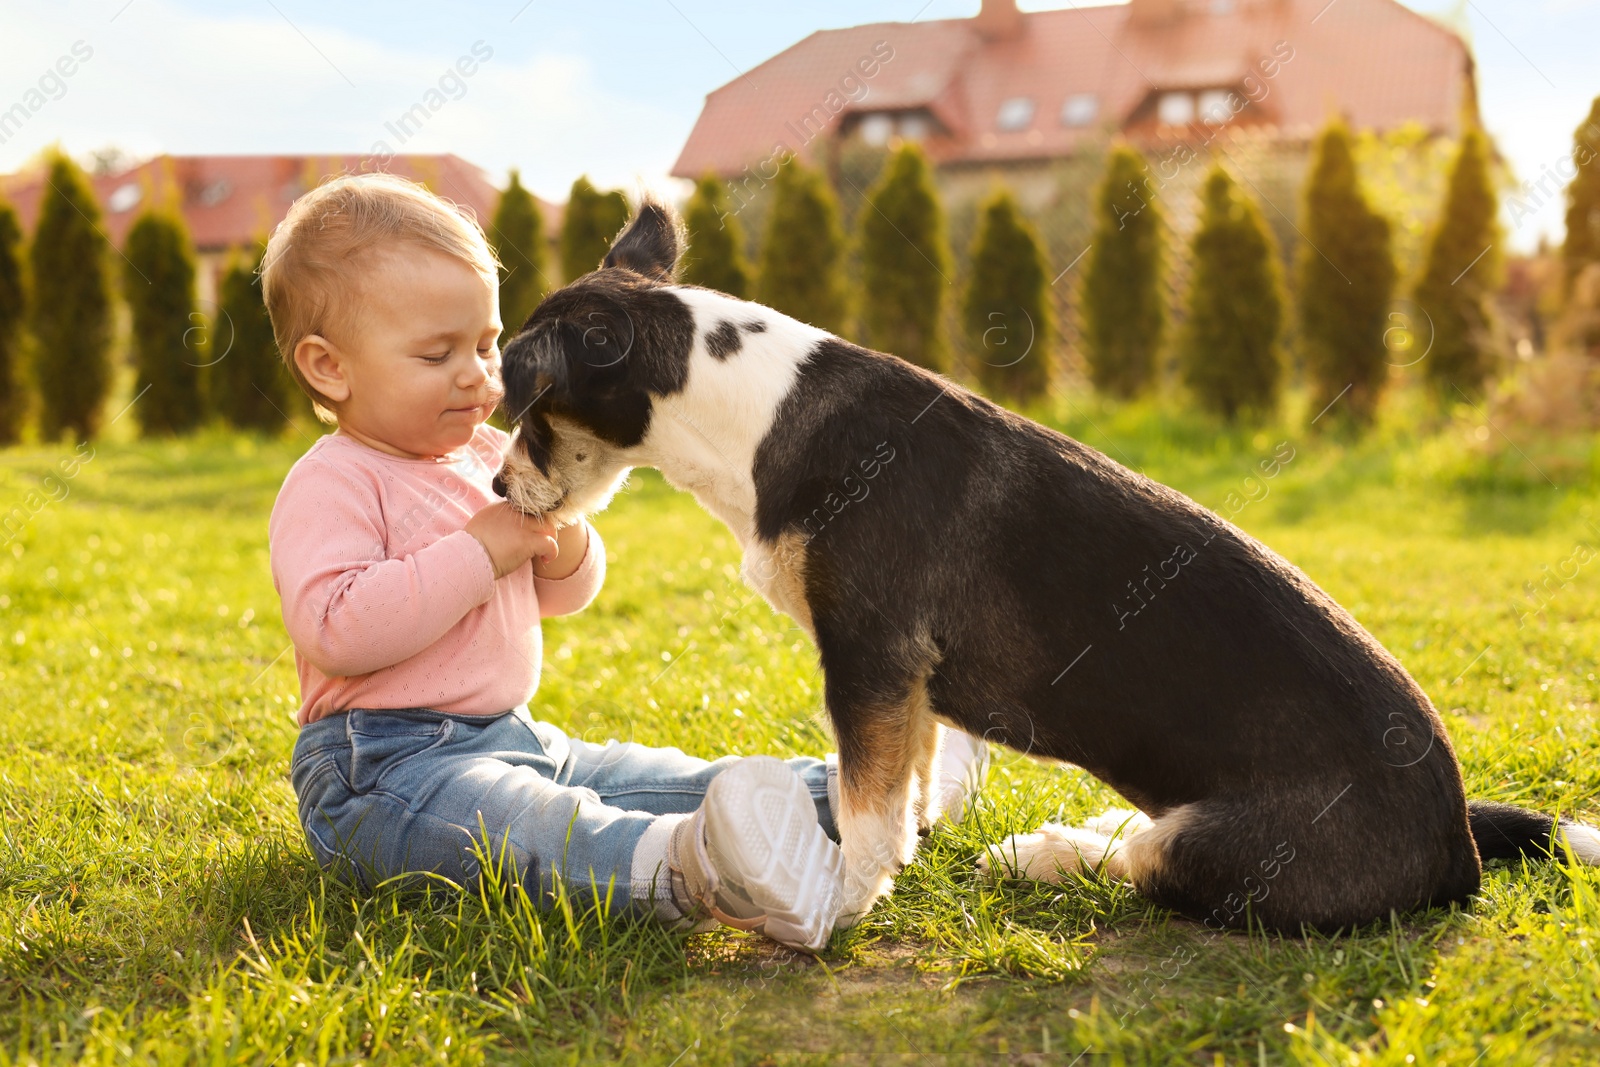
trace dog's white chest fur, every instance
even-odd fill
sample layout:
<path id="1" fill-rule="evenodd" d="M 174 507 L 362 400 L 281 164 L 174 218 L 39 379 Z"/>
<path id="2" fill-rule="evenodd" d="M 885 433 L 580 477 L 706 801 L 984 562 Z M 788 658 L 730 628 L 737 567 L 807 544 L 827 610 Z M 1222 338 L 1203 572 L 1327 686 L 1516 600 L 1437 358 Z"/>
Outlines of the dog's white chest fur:
<path id="1" fill-rule="evenodd" d="M 810 628 L 810 613 L 803 596 L 799 566 L 803 555 L 789 537 L 768 545 L 755 536 L 756 489 L 753 474 L 756 454 L 793 387 L 808 353 L 831 334 L 709 290 L 678 288 L 673 291 L 692 310 L 696 323 L 696 337 L 684 389 L 669 397 L 657 398 L 641 453 L 674 486 L 691 493 L 704 508 L 732 530 L 743 548 L 745 580 L 775 607 Z M 740 329 L 740 349 L 722 360 L 712 354 L 706 342 L 707 335 L 727 322 Z M 746 329 L 758 322 L 759 332 Z"/>

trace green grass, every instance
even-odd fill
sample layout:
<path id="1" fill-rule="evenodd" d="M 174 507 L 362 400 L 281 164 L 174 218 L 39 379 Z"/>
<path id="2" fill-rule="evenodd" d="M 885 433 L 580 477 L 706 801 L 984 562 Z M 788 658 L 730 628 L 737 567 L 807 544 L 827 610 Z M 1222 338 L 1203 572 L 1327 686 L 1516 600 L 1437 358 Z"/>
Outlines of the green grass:
<path id="1" fill-rule="evenodd" d="M 363 897 L 321 877 L 299 837 L 287 775 L 297 686 L 267 567 L 265 519 L 283 474 L 305 443 L 207 435 L 180 442 L 104 445 L 0 554 L 0 1063 L 620 1062 L 666 1064 L 971 1061 L 1086 1062 L 1520 1064 L 1600 1060 L 1600 873 L 1556 865 L 1495 867 L 1471 911 L 1410 916 L 1340 939 L 1214 935 L 1092 877 L 1064 887 L 978 880 L 970 863 L 986 838 L 1099 811 L 1115 799 L 1090 777 L 1008 756 L 999 762 L 974 821 L 933 833 L 889 900 L 815 962 L 737 933 L 684 936 L 573 904 L 539 912 L 516 887 Z M 1160 408 L 1063 405 L 1053 419 L 1075 436 L 1226 513 L 1307 570 L 1400 657 L 1446 715 L 1472 794 L 1600 818 L 1600 739 L 1596 719 L 1600 560 L 1589 563 L 1519 625 L 1524 588 L 1600 537 L 1594 441 L 1482 443 L 1471 412 L 1423 437 L 1388 428 L 1357 444 L 1291 430 L 1235 435 Z M 648 472 L 598 522 L 611 552 L 609 587 L 587 613 L 547 623 L 545 679 L 534 710 L 577 735 L 676 745 L 697 754 L 826 752 L 820 677 L 808 638 L 738 582 L 732 536 Z M 67 449 L 29 448 L 0 453 L 0 518 L 40 489 Z M 1273 479 L 1246 480 L 1286 440 L 1295 456 Z"/>

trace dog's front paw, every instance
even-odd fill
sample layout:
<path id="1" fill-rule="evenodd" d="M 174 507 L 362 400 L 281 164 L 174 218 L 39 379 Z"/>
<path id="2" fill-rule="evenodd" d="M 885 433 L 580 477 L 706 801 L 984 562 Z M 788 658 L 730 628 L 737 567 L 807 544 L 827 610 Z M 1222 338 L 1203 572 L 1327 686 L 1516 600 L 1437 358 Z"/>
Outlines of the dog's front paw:
<path id="1" fill-rule="evenodd" d="M 843 900 L 836 928 L 846 929 L 855 925 L 868 915 L 878 900 L 892 889 L 892 879 L 887 872 L 882 872 L 881 877 L 873 880 L 859 879 L 847 879 L 844 887 Z"/>
<path id="2" fill-rule="evenodd" d="M 894 871 L 872 861 L 867 857 L 850 857 L 847 849 L 846 868 L 838 928 L 852 927 L 869 913 L 877 901 L 892 890 Z"/>

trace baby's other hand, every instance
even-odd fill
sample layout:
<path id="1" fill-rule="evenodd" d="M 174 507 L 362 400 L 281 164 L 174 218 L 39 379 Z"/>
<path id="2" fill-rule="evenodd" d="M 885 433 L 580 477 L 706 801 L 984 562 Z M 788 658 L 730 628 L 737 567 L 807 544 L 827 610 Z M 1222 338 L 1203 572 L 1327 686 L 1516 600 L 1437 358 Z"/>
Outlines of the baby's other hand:
<path id="1" fill-rule="evenodd" d="M 466 524 L 465 530 L 479 540 L 489 555 L 497 579 L 516 570 L 535 557 L 554 557 L 558 552 L 555 525 L 543 518 L 524 514 L 503 501 L 481 508 Z"/>

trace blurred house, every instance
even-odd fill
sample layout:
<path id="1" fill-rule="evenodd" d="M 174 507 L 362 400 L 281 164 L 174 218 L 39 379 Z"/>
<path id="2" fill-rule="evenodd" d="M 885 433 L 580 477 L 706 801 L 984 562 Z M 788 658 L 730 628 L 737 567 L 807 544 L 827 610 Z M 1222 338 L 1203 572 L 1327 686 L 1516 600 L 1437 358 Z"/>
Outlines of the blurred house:
<path id="1" fill-rule="evenodd" d="M 817 32 L 711 93 L 672 173 L 691 179 L 710 173 L 730 182 L 737 201 L 741 188 L 765 184 L 785 151 L 828 160 L 837 173 L 838 148 L 917 140 L 939 167 L 941 183 L 953 200 L 981 192 L 1000 176 L 1032 207 L 1042 207 L 1054 190 L 1053 165 L 1120 134 L 1140 145 L 1153 163 L 1184 146 L 1198 152 L 1228 151 L 1233 143 L 1289 149 L 1303 158 L 1314 132 L 1335 114 L 1359 129 L 1386 131 L 1413 124 L 1432 134 L 1454 137 L 1477 110 L 1473 59 L 1466 43 L 1451 30 L 1390 0 L 1135 0 L 1127 4 L 1022 13 L 1013 0 L 985 0 L 974 18 L 876 24 Z"/>
<path id="2" fill-rule="evenodd" d="M 358 156 L 161 156 L 132 167 L 92 178 L 107 238 L 119 250 L 134 219 L 152 202 L 175 202 L 185 220 L 201 263 L 198 281 L 199 297 L 206 302 L 214 301 L 217 281 L 233 249 L 247 249 L 268 236 L 297 197 L 329 176 L 371 169 L 371 159 Z M 500 193 L 480 168 L 452 154 L 439 155 L 399 155 L 387 158 L 383 170 L 419 181 L 469 211 L 488 229 Z M 0 177 L 0 193 L 17 208 L 25 233 L 32 233 L 47 182 L 42 170 Z M 561 208 L 540 201 L 548 235 L 559 231 Z"/>

